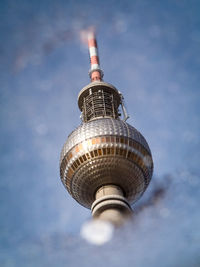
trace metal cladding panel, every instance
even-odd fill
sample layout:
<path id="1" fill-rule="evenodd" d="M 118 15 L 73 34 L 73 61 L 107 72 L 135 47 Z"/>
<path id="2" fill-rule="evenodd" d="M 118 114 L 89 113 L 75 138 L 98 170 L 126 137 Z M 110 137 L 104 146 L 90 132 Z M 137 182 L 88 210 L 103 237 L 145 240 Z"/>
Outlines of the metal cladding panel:
<path id="1" fill-rule="evenodd" d="M 70 150 L 76 145 L 90 138 L 100 136 L 109 135 L 122 136 L 130 138 L 136 142 L 142 145 L 149 153 L 151 156 L 151 152 L 147 143 L 145 139 L 141 134 L 140 132 L 130 125 L 124 121 L 110 118 L 103 118 L 99 119 L 93 120 L 92 121 L 85 123 L 84 123 L 78 127 L 69 135 L 67 140 L 64 145 L 62 150 L 60 160 L 60 164 L 68 151 Z"/>

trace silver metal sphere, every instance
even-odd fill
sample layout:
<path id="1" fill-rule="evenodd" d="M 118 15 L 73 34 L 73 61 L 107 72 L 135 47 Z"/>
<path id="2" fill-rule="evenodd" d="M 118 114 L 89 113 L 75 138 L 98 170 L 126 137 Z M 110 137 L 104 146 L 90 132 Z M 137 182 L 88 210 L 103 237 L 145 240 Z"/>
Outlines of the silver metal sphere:
<path id="1" fill-rule="evenodd" d="M 119 186 L 122 190 L 125 198 L 131 203 L 135 202 L 145 191 L 151 179 L 153 168 L 153 163 L 150 149 L 145 139 L 141 133 L 127 123 L 119 119 L 107 118 L 100 118 L 82 124 L 71 133 L 63 147 L 60 159 L 60 174 L 62 182 L 72 196 L 83 206 L 90 208 L 95 199 L 95 194 L 99 188 L 105 185 L 113 184 Z"/>

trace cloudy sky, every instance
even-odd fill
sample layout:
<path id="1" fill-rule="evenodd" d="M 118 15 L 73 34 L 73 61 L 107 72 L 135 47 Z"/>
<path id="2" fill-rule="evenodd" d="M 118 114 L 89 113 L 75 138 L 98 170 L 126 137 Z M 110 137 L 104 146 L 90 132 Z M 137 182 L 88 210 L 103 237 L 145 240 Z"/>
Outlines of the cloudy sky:
<path id="1" fill-rule="evenodd" d="M 158 266 L 199 266 L 200 235 L 199 192 L 200 125 L 199 121 L 200 101 L 199 79 L 200 67 L 200 2 L 195 0 L 188 1 L 182 0 L 161 1 L 147 0 L 70 1 L 66 0 L 48 1 L 0 0 L 0 29 L 1 33 L 0 52 L 0 101 L 1 145 L 0 214 L 0 266 L 86 266 L 103 266 L 102 262 L 111 266 Z M 155 167 L 151 186 L 144 196 L 135 207 L 136 214 L 132 222 L 125 228 L 116 232 L 112 240 L 102 246 L 96 246 L 85 241 L 80 235 L 81 226 L 90 218 L 90 212 L 78 204 L 68 195 L 59 179 L 59 153 L 69 133 L 80 124 L 77 96 L 81 88 L 89 83 L 89 60 L 87 48 L 80 40 L 80 32 L 91 25 L 96 27 L 101 65 L 104 72 L 104 80 L 114 85 L 123 93 L 130 117 L 128 122 L 139 130 L 146 138 L 151 148 Z"/>

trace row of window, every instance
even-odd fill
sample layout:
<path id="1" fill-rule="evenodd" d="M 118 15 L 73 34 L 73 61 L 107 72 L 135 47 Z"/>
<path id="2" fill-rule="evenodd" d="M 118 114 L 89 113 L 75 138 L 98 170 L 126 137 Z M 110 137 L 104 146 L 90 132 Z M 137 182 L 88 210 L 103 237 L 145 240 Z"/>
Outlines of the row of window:
<path id="1" fill-rule="evenodd" d="M 116 136 L 104 136 L 100 137 L 96 137 L 91 139 L 89 139 L 77 145 L 67 153 L 66 157 L 62 160 L 62 166 L 66 166 L 69 161 L 80 152 L 85 154 L 80 158 L 80 162 L 82 163 L 87 160 L 94 157 L 105 155 L 110 155 L 110 154 L 114 155 L 114 154 L 119 155 L 130 158 L 128 150 L 128 148 L 125 150 L 115 147 L 101 148 L 91 151 L 91 156 L 89 156 L 89 150 L 92 150 L 93 145 L 98 145 L 102 144 L 102 145 L 106 144 L 110 145 L 115 144 L 124 144 L 128 146 L 137 150 L 145 156 L 149 156 L 148 152 L 138 143 L 134 141 L 129 138 Z M 147 165 L 151 166 L 151 163 Z M 61 170 L 62 172 L 62 167 Z"/>
<path id="2" fill-rule="evenodd" d="M 148 152 L 138 143 L 134 141 L 129 138 L 124 137 L 108 136 L 104 136 L 100 137 L 96 137 L 91 139 L 89 139 L 75 146 L 72 150 L 68 152 L 66 156 L 68 161 L 74 156 L 78 154 L 77 153 L 90 150 L 93 145 L 106 144 L 124 144 L 137 150 L 143 154 L 144 156 L 148 155 Z M 115 149 L 113 148 L 108 148 L 108 155 L 109 153 L 109 149 Z M 116 148 L 115 148 L 116 150 L 118 149 Z"/>
<path id="3" fill-rule="evenodd" d="M 102 156 L 103 155 L 117 155 L 125 157 L 130 160 L 136 163 L 142 168 L 146 176 L 150 175 L 149 174 L 149 172 L 142 159 L 132 152 L 122 148 L 111 148 L 107 147 L 109 148 L 96 149 L 92 151 L 86 153 L 73 162 L 73 164 L 69 167 L 67 175 L 69 179 L 70 179 L 78 167 L 84 163 L 85 162 L 93 158 Z M 65 165 L 66 167 L 66 162 Z"/>

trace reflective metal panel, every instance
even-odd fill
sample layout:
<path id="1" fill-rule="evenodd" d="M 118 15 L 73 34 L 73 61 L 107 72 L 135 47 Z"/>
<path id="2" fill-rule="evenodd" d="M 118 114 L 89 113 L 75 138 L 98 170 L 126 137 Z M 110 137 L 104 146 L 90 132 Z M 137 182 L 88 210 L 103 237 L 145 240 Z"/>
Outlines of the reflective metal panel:
<path id="1" fill-rule="evenodd" d="M 60 166 L 60 171 L 62 182 L 72 196 L 81 204 L 86 207 L 90 208 L 94 199 L 96 190 L 103 185 L 110 184 L 118 185 L 123 191 L 125 196 L 129 202 L 134 202 L 142 195 L 149 183 L 152 175 L 153 167 L 153 163 L 149 147 L 143 136 L 133 127 L 124 121 L 110 118 L 101 118 L 84 123 L 71 133 L 65 144 L 61 153 Z"/>

